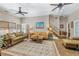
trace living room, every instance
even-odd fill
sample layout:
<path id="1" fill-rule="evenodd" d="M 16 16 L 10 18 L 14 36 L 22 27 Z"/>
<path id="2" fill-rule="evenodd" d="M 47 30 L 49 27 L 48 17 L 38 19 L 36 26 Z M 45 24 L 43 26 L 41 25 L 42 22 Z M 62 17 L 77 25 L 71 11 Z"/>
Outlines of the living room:
<path id="1" fill-rule="evenodd" d="M 74 55 L 78 56 L 79 54 L 78 48 L 79 44 L 78 42 L 79 36 L 79 18 L 78 20 L 79 16 L 78 17 L 79 13 L 79 3 L 58 3 L 56 4 L 52 3 L 54 4 L 44 3 L 2 3 L 4 4 L 0 4 L 0 47 L 1 47 L 0 51 L 0 55 L 3 56 L 18 56 L 16 55 L 21 56 L 60 56 L 58 55 L 63 56 L 69 56 Z M 75 9 L 73 8 L 76 7 Z M 37 49 L 38 47 L 38 51 Z"/>

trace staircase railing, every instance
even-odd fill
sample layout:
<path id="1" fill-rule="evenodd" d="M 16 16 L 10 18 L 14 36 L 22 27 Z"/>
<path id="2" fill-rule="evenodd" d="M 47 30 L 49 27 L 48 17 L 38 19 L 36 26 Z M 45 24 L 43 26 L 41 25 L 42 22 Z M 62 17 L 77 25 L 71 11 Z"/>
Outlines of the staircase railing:
<path id="1" fill-rule="evenodd" d="M 55 25 L 51 25 L 53 26 L 49 26 L 52 28 L 52 32 L 58 37 L 60 38 L 61 37 L 60 32 L 61 30 L 57 27 Z"/>
<path id="2" fill-rule="evenodd" d="M 50 26 L 52 29 L 53 35 L 54 33 L 57 37 L 62 38 L 67 38 L 67 32 L 65 32 L 60 29 L 54 25 Z"/>

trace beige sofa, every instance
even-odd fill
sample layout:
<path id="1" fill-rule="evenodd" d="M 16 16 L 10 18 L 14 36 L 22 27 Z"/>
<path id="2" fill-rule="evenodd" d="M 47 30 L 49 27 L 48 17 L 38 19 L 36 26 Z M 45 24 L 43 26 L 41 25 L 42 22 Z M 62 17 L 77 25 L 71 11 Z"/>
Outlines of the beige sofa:
<path id="1" fill-rule="evenodd" d="M 74 38 L 72 39 L 63 39 L 63 43 L 66 48 L 76 48 L 74 49 L 79 48 L 79 38 Z"/>
<path id="2" fill-rule="evenodd" d="M 37 36 L 40 37 L 42 37 L 43 40 L 48 40 L 48 33 L 44 32 L 33 32 L 35 33 L 31 33 L 30 38 L 33 39 L 37 38 Z"/>
<path id="3" fill-rule="evenodd" d="M 9 33 L 5 35 L 1 36 L 3 37 L 3 44 L 2 48 L 5 47 L 6 47 L 6 48 L 18 43 L 22 41 L 26 38 L 22 33 L 18 32 L 16 33 Z"/>
<path id="4" fill-rule="evenodd" d="M 24 37 L 21 33 L 14 33 L 15 37 L 10 38 L 12 39 L 12 45 L 13 45 L 22 41 L 25 39 L 25 35 Z"/>
<path id="5" fill-rule="evenodd" d="M 43 40 L 47 40 L 48 38 L 48 34 L 45 32 L 33 32 L 35 33 L 31 33 L 30 37 L 32 40 L 33 41 L 40 43 L 42 43 Z"/>

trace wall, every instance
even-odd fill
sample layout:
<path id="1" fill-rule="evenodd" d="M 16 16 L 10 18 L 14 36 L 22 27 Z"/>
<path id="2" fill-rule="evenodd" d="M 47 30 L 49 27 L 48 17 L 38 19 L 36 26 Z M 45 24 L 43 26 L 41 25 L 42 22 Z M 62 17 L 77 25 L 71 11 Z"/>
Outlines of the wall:
<path id="1" fill-rule="evenodd" d="M 71 14 L 70 13 L 69 20 L 70 21 L 74 20 L 78 18 L 79 18 L 79 9 L 76 10 L 76 11 Z"/>
<path id="2" fill-rule="evenodd" d="M 57 16 L 49 15 L 49 20 L 50 26 L 54 27 L 54 29 L 55 27 L 58 32 L 59 31 L 60 25 L 60 21 L 58 17 Z M 58 29 L 59 30 L 57 30 L 57 29 Z"/>
<path id="3" fill-rule="evenodd" d="M 67 32 L 67 27 L 68 17 L 66 16 L 61 16 L 60 21 L 60 26 L 62 23 L 63 27 L 64 28 L 61 28 L 62 31 Z"/>
<path id="4" fill-rule="evenodd" d="M 20 24 L 20 19 L 17 17 L 12 15 L 7 12 L 0 11 L 0 21 L 5 21 L 12 22 L 18 24 Z M 2 33 L 8 33 L 9 31 L 7 28 L 4 32 L 3 29 L 0 28 L 0 33 L 4 34 Z M 4 26 L 5 26 L 5 25 L 4 24 Z"/>
<path id="5" fill-rule="evenodd" d="M 77 21 L 79 18 L 79 9 L 76 10 L 76 11 L 71 14 L 70 15 L 68 18 L 68 22 L 70 25 L 71 27 L 71 23 L 73 20 L 73 26 L 74 26 L 72 29 L 70 26 L 70 30 L 72 30 L 70 32 L 71 36 L 69 37 L 73 38 L 71 37 L 75 37 L 75 29 L 74 28 L 75 28 L 74 24 L 76 20 Z"/>
<path id="6" fill-rule="evenodd" d="M 6 21 L 16 23 L 16 24 L 20 24 L 20 18 L 17 17 L 7 13 L 8 12 L 0 12 L 0 21 Z"/>
<path id="7" fill-rule="evenodd" d="M 22 23 L 26 30 L 26 28 L 27 23 L 30 27 L 32 32 L 36 32 L 41 31 L 39 32 L 44 32 L 48 31 L 49 21 L 49 16 L 39 16 L 35 17 L 29 17 L 23 18 L 21 22 L 22 22 Z M 36 22 L 41 21 L 39 20 L 44 21 L 44 29 L 36 29 Z"/>

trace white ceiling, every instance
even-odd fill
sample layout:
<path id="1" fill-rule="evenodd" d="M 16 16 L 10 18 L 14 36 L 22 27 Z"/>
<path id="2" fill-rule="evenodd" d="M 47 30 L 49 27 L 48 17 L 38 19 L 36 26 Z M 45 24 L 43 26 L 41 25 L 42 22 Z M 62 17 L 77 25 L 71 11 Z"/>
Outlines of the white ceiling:
<path id="1" fill-rule="evenodd" d="M 52 14 L 57 15 L 61 14 L 62 15 L 69 15 L 70 14 L 79 8 L 79 4 L 78 3 L 64 6 L 60 12 L 59 14 L 58 9 L 52 12 L 51 10 L 56 6 L 51 6 L 50 4 L 46 3 L 2 3 L 1 5 L 0 3 L 0 7 L 4 8 L 5 10 L 17 16 L 22 17 L 27 17 L 40 16 Z M 29 13 L 24 16 L 20 15 L 16 15 L 17 10 L 18 12 L 18 7 L 22 7 L 22 11 L 28 12 Z"/>

